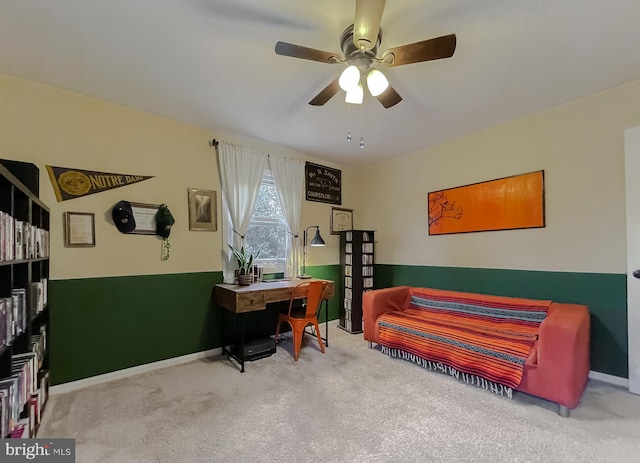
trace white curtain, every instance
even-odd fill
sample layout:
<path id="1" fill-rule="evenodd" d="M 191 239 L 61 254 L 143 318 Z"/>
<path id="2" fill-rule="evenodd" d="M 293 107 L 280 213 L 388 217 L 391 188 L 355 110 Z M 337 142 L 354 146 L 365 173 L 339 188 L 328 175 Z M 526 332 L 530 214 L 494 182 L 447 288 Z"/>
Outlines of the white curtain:
<path id="1" fill-rule="evenodd" d="M 231 230 L 226 230 L 223 226 L 223 241 L 225 245 L 223 251 L 223 278 L 225 283 L 234 283 L 234 263 L 230 258 L 230 250 L 226 244 L 237 246 L 244 246 L 246 233 L 250 224 L 251 217 L 259 191 L 263 175 L 268 159 L 266 155 L 254 152 L 250 148 L 234 145 L 220 141 L 218 145 L 218 159 L 223 201 L 222 220 L 224 220 L 226 208 L 231 222 Z"/>
<path id="2" fill-rule="evenodd" d="M 299 275 L 300 261 L 300 225 L 301 207 L 304 194 L 304 162 L 298 160 L 288 159 L 270 156 L 269 161 L 271 170 L 290 235 L 291 241 L 291 245 L 288 250 L 285 269 L 285 277 L 295 277 Z"/>

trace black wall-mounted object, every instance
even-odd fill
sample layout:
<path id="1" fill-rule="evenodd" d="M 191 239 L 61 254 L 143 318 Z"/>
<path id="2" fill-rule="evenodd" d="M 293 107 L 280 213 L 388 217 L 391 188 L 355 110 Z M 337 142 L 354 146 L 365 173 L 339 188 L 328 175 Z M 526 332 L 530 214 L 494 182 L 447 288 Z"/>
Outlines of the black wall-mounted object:
<path id="1" fill-rule="evenodd" d="M 305 163 L 305 194 L 306 200 L 341 205 L 341 171 L 336 169 L 308 162 Z"/>

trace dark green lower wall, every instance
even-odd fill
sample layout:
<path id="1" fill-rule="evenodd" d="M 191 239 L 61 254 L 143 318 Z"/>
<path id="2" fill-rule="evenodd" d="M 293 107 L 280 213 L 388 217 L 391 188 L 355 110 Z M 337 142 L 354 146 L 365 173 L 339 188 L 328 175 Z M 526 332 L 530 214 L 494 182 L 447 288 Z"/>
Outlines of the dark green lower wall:
<path id="1" fill-rule="evenodd" d="M 212 286 L 222 281 L 222 272 L 134 276 L 50 281 L 50 362 L 52 384 L 58 384 L 213 348 L 219 344 L 220 335 L 219 324 L 220 314 L 213 309 Z"/>
<path id="2" fill-rule="evenodd" d="M 49 289 L 50 321 L 50 363 L 52 384 L 59 384 L 144 364 L 220 347 L 222 332 L 221 322 L 222 310 L 213 303 L 213 285 L 222 282 L 222 272 L 195 273 L 60 280 L 51 280 Z M 247 321 L 249 332 L 262 331 L 276 331 L 266 311 Z M 338 265 L 309 267 L 309 273 L 315 277 L 336 280 L 338 276 Z M 338 303 L 335 297 L 329 304 L 329 319 L 338 318 Z"/>
<path id="3" fill-rule="evenodd" d="M 588 305 L 591 315 L 591 370 L 625 378 L 628 378 L 628 358 L 626 274 L 616 274 L 555 272 L 492 269 L 395 265 L 376 265 L 376 287 L 380 288 L 402 285 L 416 286 L 527 298 L 548 299 L 558 302 L 576 303 Z"/>
<path id="4" fill-rule="evenodd" d="M 144 364 L 220 347 L 222 332 L 221 318 L 223 311 L 213 303 L 213 286 L 223 280 L 221 271 L 183 274 L 133 276 L 50 281 L 50 313 L 50 364 L 53 384 L 59 384 Z M 591 312 L 591 370 L 620 377 L 628 377 L 627 350 L 626 277 L 622 274 L 574 273 L 396 265 L 376 265 L 376 288 L 407 285 L 586 304 Z M 264 310 L 247 319 L 247 332 L 256 334 L 276 331 L 274 314 Z M 337 265 L 309 267 L 309 273 L 316 277 L 338 281 L 339 269 Z M 329 303 L 329 320 L 338 319 L 339 307 L 338 296 Z"/>

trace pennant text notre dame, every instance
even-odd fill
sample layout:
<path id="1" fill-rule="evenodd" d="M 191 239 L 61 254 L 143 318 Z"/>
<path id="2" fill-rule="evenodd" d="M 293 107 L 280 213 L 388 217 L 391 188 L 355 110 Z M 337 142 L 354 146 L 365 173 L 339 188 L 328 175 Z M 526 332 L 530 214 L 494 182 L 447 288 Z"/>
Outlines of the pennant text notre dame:
<path id="1" fill-rule="evenodd" d="M 148 176 L 125 174 L 120 174 L 61 167 L 46 165 L 58 202 L 101 192 L 139 182 L 148 179 L 153 178 L 153 176 Z"/>

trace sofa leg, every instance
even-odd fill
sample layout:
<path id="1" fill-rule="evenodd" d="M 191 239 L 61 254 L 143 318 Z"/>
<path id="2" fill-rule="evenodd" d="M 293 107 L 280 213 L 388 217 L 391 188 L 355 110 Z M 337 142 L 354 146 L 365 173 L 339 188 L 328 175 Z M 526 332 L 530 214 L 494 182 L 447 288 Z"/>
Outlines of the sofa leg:
<path id="1" fill-rule="evenodd" d="M 563 405 L 559 404 L 558 405 L 558 413 L 561 417 L 568 418 L 569 418 L 570 414 L 570 412 L 569 408 Z"/>
<path id="2" fill-rule="evenodd" d="M 372 341 L 368 341 L 368 346 L 370 349 L 373 348 L 373 343 Z"/>

